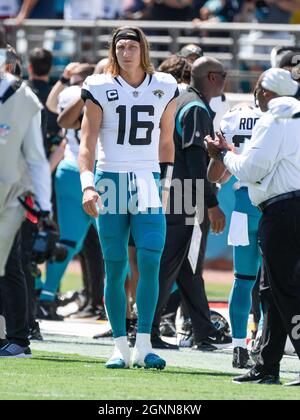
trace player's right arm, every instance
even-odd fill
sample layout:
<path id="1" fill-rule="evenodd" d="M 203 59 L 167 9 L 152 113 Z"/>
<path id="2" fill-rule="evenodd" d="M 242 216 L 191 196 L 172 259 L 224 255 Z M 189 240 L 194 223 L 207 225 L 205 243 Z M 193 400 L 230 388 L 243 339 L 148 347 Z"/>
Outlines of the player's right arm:
<path id="1" fill-rule="evenodd" d="M 64 70 L 63 74 L 61 79 L 57 81 L 50 92 L 46 102 L 46 107 L 52 112 L 57 114 L 58 98 L 59 94 L 64 90 L 66 86 L 64 84 L 61 80 L 70 80 L 71 77 L 74 71 L 78 65 L 80 63 L 76 62 L 73 62 L 68 64 Z"/>
<path id="2" fill-rule="evenodd" d="M 83 194 L 83 206 L 86 213 L 93 217 L 97 217 L 98 215 L 96 204 L 100 198 L 94 187 L 94 175 L 95 153 L 96 146 L 102 119 L 102 109 L 90 99 L 87 99 L 85 103 L 85 109 L 81 129 L 81 138 L 78 161 L 81 179 Z"/>

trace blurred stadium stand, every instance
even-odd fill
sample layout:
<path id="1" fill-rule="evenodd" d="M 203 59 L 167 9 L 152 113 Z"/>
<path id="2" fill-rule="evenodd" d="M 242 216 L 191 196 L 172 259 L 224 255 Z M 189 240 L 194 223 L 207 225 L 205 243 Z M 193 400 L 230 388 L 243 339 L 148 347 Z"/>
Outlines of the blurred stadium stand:
<path id="1" fill-rule="evenodd" d="M 300 45 L 300 25 L 258 24 L 254 23 L 203 23 L 196 25 L 190 22 L 103 20 L 93 21 L 35 20 L 25 20 L 23 26 L 18 28 L 13 26 L 14 20 L 4 20 L 4 25 L 8 27 L 8 42 L 16 46 L 18 52 L 26 63 L 27 51 L 37 46 L 43 46 L 53 52 L 54 56 L 53 77 L 58 75 L 69 61 L 83 61 L 96 62 L 107 55 L 107 47 L 113 29 L 122 25 L 136 25 L 142 28 L 146 33 L 151 45 L 151 57 L 156 65 L 170 54 L 178 52 L 182 46 L 188 43 L 196 43 L 202 47 L 206 55 L 210 55 L 222 61 L 228 71 L 228 75 L 231 91 L 242 91 L 239 84 L 244 81 L 254 81 L 266 63 L 270 63 L 270 52 L 273 47 L 291 47 Z M 257 71 L 252 70 L 257 67 Z"/>

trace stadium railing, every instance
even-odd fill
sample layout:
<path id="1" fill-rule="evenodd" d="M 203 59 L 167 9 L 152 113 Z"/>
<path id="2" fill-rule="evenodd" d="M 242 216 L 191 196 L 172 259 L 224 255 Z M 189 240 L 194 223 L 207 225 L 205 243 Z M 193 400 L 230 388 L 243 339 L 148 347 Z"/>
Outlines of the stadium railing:
<path id="1" fill-rule="evenodd" d="M 241 82 L 246 82 L 256 79 L 261 69 L 268 66 L 270 62 L 270 52 L 275 46 L 294 47 L 300 45 L 300 25 L 240 23 L 205 23 L 195 24 L 191 22 L 103 20 L 92 21 L 35 20 L 25 20 L 21 27 L 14 27 L 14 20 L 7 20 L 3 23 L 8 29 L 8 41 L 15 46 L 22 59 L 26 61 L 28 51 L 37 46 L 42 46 L 52 50 L 54 57 L 53 76 L 58 75 L 66 64 L 70 61 L 84 61 L 95 62 L 107 56 L 107 48 L 113 28 L 123 25 L 136 25 L 142 28 L 147 35 L 151 46 L 151 57 L 156 65 L 172 53 L 177 53 L 184 44 L 195 43 L 201 46 L 207 55 L 213 56 L 221 61 L 227 69 L 230 83 L 239 91 Z M 258 71 L 252 70 L 258 67 Z"/>

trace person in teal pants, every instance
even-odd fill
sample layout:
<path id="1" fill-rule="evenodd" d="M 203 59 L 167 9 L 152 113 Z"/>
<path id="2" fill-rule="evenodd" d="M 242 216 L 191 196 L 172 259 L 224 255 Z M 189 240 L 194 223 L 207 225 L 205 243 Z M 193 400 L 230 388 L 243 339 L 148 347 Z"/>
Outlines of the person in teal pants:
<path id="1" fill-rule="evenodd" d="M 178 94 L 177 84 L 174 78 L 168 74 L 155 72 L 150 62 L 148 42 L 142 31 L 134 27 L 117 28 L 113 36 L 109 52 L 109 60 L 104 74 L 88 77 L 83 85 L 82 97 L 85 101 L 85 112 L 82 125 L 79 161 L 83 194 L 83 207 L 90 216 L 96 217 L 106 270 L 105 303 L 112 328 L 115 348 L 112 356 L 106 364 L 106 368 L 126 368 L 130 366 L 163 369 L 166 364 L 165 360 L 153 353 L 150 338 L 151 327 L 158 296 L 158 277 L 160 261 L 165 241 L 165 220 L 164 211 L 167 202 L 169 185 L 171 181 L 174 156 L 173 134 L 176 103 L 175 98 Z M 138 321 L 136 341 L 132 356 L 127 342 L 125 321 L 126 315 L 126 301 L 124 285 L 128 267 L 128 240 L 130 231 L 136 245 L 139 277 L 137 291 L 137 301 Z M 158 184 L 159 171 L 166 180 L 161 201 Z M 95 158 L 95 148 L 99 136 L 96 176 L 94 180 L 93 165 Z"/>

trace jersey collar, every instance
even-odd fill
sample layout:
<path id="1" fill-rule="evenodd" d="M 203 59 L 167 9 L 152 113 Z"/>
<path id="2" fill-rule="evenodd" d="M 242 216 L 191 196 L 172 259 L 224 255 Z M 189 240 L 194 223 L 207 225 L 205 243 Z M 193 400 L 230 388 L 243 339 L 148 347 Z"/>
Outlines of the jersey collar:
<path id="1" fill-rule="evenodd" d="M 150 84 L 152 79 L 152 75 L 146 74 L 146 75 L 143 81 L 138 87 L 134 87 L 129 84 L 119 75 L 115 77 L 116 82 L 126 90 L 129 95 L 135 99 L 139 99 L 139 98 L 144 92 L 148 87 Z"/>

